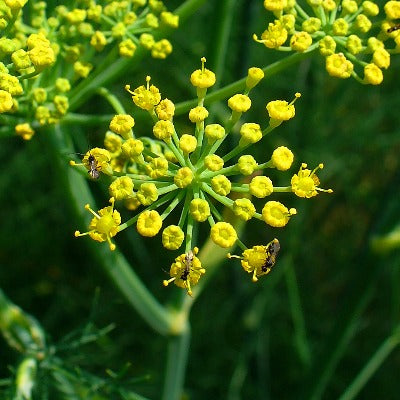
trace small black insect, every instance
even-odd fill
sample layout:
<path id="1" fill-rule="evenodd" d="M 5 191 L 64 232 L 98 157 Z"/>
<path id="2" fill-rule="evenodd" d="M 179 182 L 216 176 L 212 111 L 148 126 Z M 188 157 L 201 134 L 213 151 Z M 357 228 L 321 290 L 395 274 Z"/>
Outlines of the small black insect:
<path id="1" fill-rule="evenodd" d="M 280 249 L 280 244 L 278 240 L 279 239 L 275 239 L 269 243 L 266 247 L 266 256 L 267 254 L 266 260 L 264 264 L 261 268 L 262 272 L 269 272 L 269 271 L 275 264 L 277 255 Z"/>
<path id="2" fill-rule="evenodd" d="M 387 33 L 390 33 L 400 29 L 400 24 L 398 24 L 391 27 L 392 28 L 387 29 Z"/>
<path id="3" fill-rule="evenodd" d="M 185 281 L 187 280 L 190 272 L 190 269 L 192 265 L 194 257 L 192 250 L 190 250 L 185 256 L 185 269 L 184 269 L 180 278 Z"/>
<path id="4" fill-rule="evenodd" d="M 90 153 L 88 158 L 89 170 L 88 172 L 92 179 L 96 180 L 98 179 L 100 175 L 99 168 L 96 158 Z"/>

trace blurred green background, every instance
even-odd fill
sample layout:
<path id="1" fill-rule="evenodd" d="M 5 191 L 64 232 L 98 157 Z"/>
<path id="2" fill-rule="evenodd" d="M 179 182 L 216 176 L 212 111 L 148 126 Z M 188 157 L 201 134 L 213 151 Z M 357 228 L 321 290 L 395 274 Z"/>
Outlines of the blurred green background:
<path id="1" fill-rule="evenodd" d="M 278 128 L 252 150 L 257 160 L 267 160 L 276 146 L 287 145 L 295 153 L 295 163 L 290 172 L 270 175 L 274 183 L 285 186 L 302 161 L 313 167 L 322 161 L 326 166 L 319 174 L 322 188 L 333 188 L 334 194 L 321 194 L 309 200 L 290 196 L 275 196 L 288 206 L 297 208 L 298 213 L 282 231 L 256 222 L 249 223 L 243 237 L 248 246 L 277 237 L 281 243 L 281 252 L 273 273 L 254 284 L 236 261 L 227 261 L 197 301 L 191 314 L 192 340 L 185 387 L 188 399 L 338 399 L 378 348 L 400 323 L 400 270 L 398 249 L 384 252 L 371 251 L 371 239 L 389 232 L 400 223 L 399 183 L 400 123 L 400 57 L 394 57 L 381 86 L 363 86 L 351 79 L 344 81 L 328 77 L 321 57 L 314 57 L 261 82 L 252 92 L 253 107 L 245 117 L 246 121 L 267 125 L 266 102 L 276 99 L 292 99 L 297 90 L 303 94 L 296 104 L 296 117 Z M 155 334 L 125 303 L 87 251 L 86 238 L 75 239 L 72 234 L 77 227 L 66 190 L 59 178 L 58 161 L 49 153 L 47 132 L 42 132 L 26 144 L 17 138 L 3 138 L 0 147 L 1 172 L 0 177 L 0 277 L 1 287 L 12 300 L 39 320 L 54 343 L 89 320 L 96 287 L 101 289 L 94 321 L 99 328 L 113 322 L 117 326 L 99 345 L 65 353 L 66 358 L 79 361 L 101 375 L 106 368 L 118 369 L 126 362 L 133 363 L 128 376 L 147 376 L 134 387 L 145 396 L 155 400 L 159 396 L 166 355 L 166 339 Z M 262 1 L 208 2 L 171 36 L 174 53 L 164 61 L 144 60 L 139 67 L 111 87 L 134 116 L 138 133 L 147 134 L 151 120 L 136 111 L 123 87 L 128 83 L 133 87 L 143 84 L 146 74 L 164 95 L 176 103 L 193 98 L 195 93 L 188 80 L 191 72 L 199 67 L 199 58 L 206 55 L 208 68 L 215 70 L 215 62 L 221 55 L 215 45 L 223 21 L 231 20 L 225 58 L 217 77 L 221 87 L 245 76 L 250 66 L 263 67 L 286 55 L 267 49 L 251 40 L 252 34 L 263 32 L 268 20 Z M 132 228 L 118 236 L 116 242 L 125 252 L 133 267 L 159 299 L 168 299 L 168 290 L 160 285 L 174 256 L 162 251 L 159 238 L 151 240 L 141 239 Z M 395 349 L 359 393 L 359 399 L 399 399 L 400 352 Z M 100 142 L 107 127 L 105 123 L 90 129 L 70 126 L 70 134 L 87 147 Z M 19 356 L 0 340 L 0 378 L 8 377 Z M 96 98 L 94 104 L 82 106 L 82 112 L 113 113 L 108 106 Z M 223 103 L 213 108 L 215 123 L 226 116 L 227 110 Z M 91 185 L 102 206 L 107 196 L 95 181 Z M 191 128 L 185 114 L 181 118 L 182 132 Z M 170 1 L 168 7 L 173 9 L 182 2 Z"/>

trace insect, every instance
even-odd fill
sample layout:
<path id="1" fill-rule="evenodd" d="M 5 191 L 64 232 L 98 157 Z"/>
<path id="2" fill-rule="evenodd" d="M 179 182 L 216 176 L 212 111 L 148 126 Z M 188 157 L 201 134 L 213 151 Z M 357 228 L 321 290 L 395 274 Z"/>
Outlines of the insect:
<path id="1" fill-rule="evenodd" d="M 100 174 L 99 170 L 99 166 L 95 157 L 90 153 L 89 154 L 88 160 L 89 168 L 88 172 L 92 179 L 96 180 L 99 178 Z"/>
<path id="2" fill-rule="evenodd" d="M 194 257 L 192 250 L 190 250 L 185 256 L 185 267 L 180 278 L 185 281 L 187 280 L 190 272 L 190 269 L 192 265 Z"/>
<path id="3" fill-rule="evenodd" d="M 396 31 L 400 29 L 400 24 L 398 24 L 391 27 L 392 28 L 387 29 L 387 33 L 390 33 Z"/>
<path id="4" fill-rule="evenodd" d="M 264 264 L 261 268 L 262 272 L 269 272 L 269 271 L 274 265 L 275 264 L 277 255 L 280 249 L 280 244 L 278 240 L 279 239 L 273 239 L 266 247 L 266 254 L 267 256 Z"/>

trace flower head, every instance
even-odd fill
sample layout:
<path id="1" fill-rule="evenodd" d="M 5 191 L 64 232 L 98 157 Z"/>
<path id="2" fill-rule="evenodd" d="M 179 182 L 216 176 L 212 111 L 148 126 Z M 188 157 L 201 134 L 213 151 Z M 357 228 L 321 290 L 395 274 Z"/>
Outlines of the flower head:
<path id="1" fill-rule="evenodd" d="M 123 224 L 118 224 L 118 230 L 108 231 L 101 238 L 112 237 L 115 233 L 135 226 L 139 234 L 151 238 L 162 232 L 162 244 L 165 249 L 175 251 L 183 245 L 187 252 L 176 257 L 170 268 L 170 279 L 164 281 L 164 285 L 174 282 L 178 286 L 186 289 L 189 294 L 205 270 L 198 258 L 194 232 L 202 223 L 202 230 L 208 230 L 210 239 L 219 247 L 226 249 L 237 244 L 245 250 L 247 246 L 239 239 L 240 232 L 235 225 L 239 220 L 249 223 L 255 220 L 261 220 L 273 227 L 284 227 L 296 212 L 294 208 L 289 209 L 280 202 L 273 200 L 267 201 L 261 210 L 257 210 L 258 202 L 252 199 L 272 198 L 275 192 L 299 193 L 305 188 L 308 175 L 317 190 L 321 190 L 315 185 L 315 171 L 309 173 L 303 168 L 292 180 L 291 185 L 276 187 L 264 171 L 271 168 L 284 172 L 290 168 L 294 158 L 293 153 L 285 146 L 278 147 L 273 153 L 271 159 L 257 160 L 249 153 L 243 154 L 245 149 L 258 142 L 283 121 L 293 118 L 295 114 L 294 101 L 301 95 L 297 94 L 291 103 L 281 100 L 268 102 L 269 124 L 266 117 L 258 123 L 252 122 L 240 123 L 241 115 L 251 107 L 250 90 L 262 76 L 262 70 L 255 68 L 249 70 L 248 82 L 242 93 L 237 93 L 229 98 L 228 105 L 233 111 L 226 121 L 205 125 L 204 120 L 208 114 L 208 106 L 204 101 L 205 91 L 214 80 L 212 73 L 203 67 L 191 76 L 197 89 L 198 103 L 188 114 L 192 123 L 183 127 L 174 122 L 175 107 L 171 101 L 162 98 L 160 91 L 147 80 L 147 87 L 141 87 L 129 92 L 138 106 L 148 112 L 153 122 L 151 138 L 144 135 L 137 139 L 131 133 L 135 120 L 130 115 L 118 114 L 112 120 L 104 141 L 104 149 L 98 148 L 92 149 L 84 156 L 83 163 L 94 179 L 104 172 L 109 175 L 109 193 L 115 200 L 122 201 L 133 215 Z M 244 251 L 242 258 L 243 268 L 253 275 L 253 280 L 268 273 L 274 264 L 279 245 L 277 239 L 264 246 L 255 246 Z M 224 154 L 222 149 L 229 147 L 227 143 L 221 146 L 229 135 L 236 146 Z M 93 229 L 92 236 L 99 237 L 97 224 Z M 241 135 L 232 134 L 234 127 Z M 177 214 L 179 220 L 173 221 Z"/>
<path id="2" fill-rule="evenodd" d="M 308 0 L 302 3 L 288 0 L 264 0 L 264 8 L 274 16 L 275 20 L 269 23 L 267 28 L 261 35 L 260 40 L 255 33 L 253 39 L 269 48 L 284 51 L 306 52 L 318 48 L 322 56 L 326 58 L 325 66 L 329 75 L 338 78 L 344 79 L 352 76 L 359 82 L 377 85 L 382 82 L 383 78 L 382 72 L 369 65 L 375 64 L 380 69 L 389 67 L 387 54 L 373 54 L 374 48 L 371 52 L 371 42 L 384 42 L 384 48 L 389 54 L 398 52 L 398 45 L 396 23 L 400 18 L 400 1 L 385 1 L 382 10 L 376 2 L 368 1 L 345 0 L 341 1 L 331 0 Z M 364 80 L 361 76 L 364 71 Z M 381 32 L 377 31 L 381 26 Z"/>

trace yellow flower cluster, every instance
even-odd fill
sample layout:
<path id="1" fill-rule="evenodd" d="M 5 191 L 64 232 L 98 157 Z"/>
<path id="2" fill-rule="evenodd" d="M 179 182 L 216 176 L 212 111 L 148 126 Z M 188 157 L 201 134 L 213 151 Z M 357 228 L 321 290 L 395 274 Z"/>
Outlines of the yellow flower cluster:
<path id="1" fill-rule="evenodd" d="M 190 295 L 205 270 L 197 256 L 197 248 L 193 240 L 193 231 L 199 223 L 209 224 L 211 240 L 220 247 L 228 249 L 237 244 L 244 250 L 242 264 L 245 270 L 253 273 L 253 281 L 268 273 L 273 266 L 278 249 L 278 242 L 249 249 L 242 243 L 234 226 L 223 217 L 216 204 L 220 203 L 224 207 L 230 209 L 239 220 L 248 221 L 258 219 L 275 228 L 283 228 L 297 211 L 275 200 L 267 200 L 257 212 L 257 202 L 252 200 L 252 196 L 262 201 L 276 192 L 293 193 L 300 197 L 311 198 L 321 191 L 316 172 L 322 165 L 310 172 L 303 163 L 298 173 L 293 175 L 290 186 L 276 187 L 266 173 L 269 168 L 284 172 L 291 168 L 294 158 L 293 154 L 287 147 L 281 146 L 274 150 L 267 161 L 259 162 L 250 154 L 243 154 L 247 147 L 259 142 L 284 121 L 288 121 L 295 116 L 295 100 L 301 96 L 297 92 L 293 101 L 273 100 L 266 105 L 265 116 L 270 118 L 264 129 L 256 122 L 240 123 L 241 116 L 251 108 L 250 90 L 262 79 L 263 71 L 257 68 L 250 68 L 244 93 L 237 93 L 228 99 L 226 107 L 232 111 L 229 119 L 223 124 L 207 124 L 208 111 L 204 104 L 207 89 L 216 82 L 215 74 L 205 68 L 204 57 L 201 68 L 192 73 L 191 81 L 198 93 L 198 104 L 189 111 L 188 119 L 193 126 L 193 133 L 179 133 L 174 122 L 175 105 L 168 99 L 163 99 L 159 89 L 150 83 L 150 77 L 146 77 L 146 84 L 133 90 L 127 84 L 126 89 L 131 95 L 135 105 L 148 112 L 154 121 L 153 138 L 145 137 L 135 138 L 135 119 L 128 114 L 117 114 L 111 121 L 104 142 L 104 148 L 92 148 L 84 157 L 82 163 L 92 178 L 97 179 L 104 173 L 113 181 L 108 185 L 112 204 L 116 201 L 125 203 L 129 210 L 138 210 L 137 214 L 122 224 L 113 206 L 99 211 L 92 221 L 88 235 L 98 241 L 109 241 L 118 232 L 135 225 L 139 234 L 145 237 L 156 237 L 160 232 L 162 245 L 169 250 L 179 250 L 183 244 L 186 250 L 176 258 L 170 269 L 171 279 L 164 281 L 164 285 L 174 282 L 177 286 L 185 288 Z M 222 144 L 236 125 L 240 134 L 237 144 L 228 154 L 218 156 Z M 165 223 L 180 209 L 179 223 Z M 102 223 L 107 213 L 107 222 Z"/>
<path id="2" fill-rule="evenodd" d="M 400 1 L 387 1 L 383 4 L 367 1 L 344 0 L 340 2 L 324 0 L 309 0 L 303 2 L 299 0 L 264 0 L 264 8 L 273 14 L 275 19 L 259 37 L 254 34 L 254 40 L 265 45 L 267 48 L 285 51 L 308 52 L 318 49 L 321 55 L 325 57 L 326 69 L 330 76 L 346 79 L 352 76 L 360 82 L 366 84 L 379 85 L 383 80 L 383 70 L 390 67 L 390 53 L 398 53 L 400 42 L 400 33 L 398 29 Z"/>
<path id="3" fill-rule="evenodd" d="M 111 49 L 117 45 L 121 57 L 133 57 L 137 49 L 141 47 L 148 50 L 154 58 L 165 59 L 172 51 L 172 45 L 166 38 L 156 40 L 154 34 L 167 27 L 176 29 L 179 25 L 179 18 L 167 10 L 162 1 L 134 1 L 80 0 L 73 2 L 74 6 L 58 5 L 49 16 L 46 2 L 33 2 L 22 20 L 23 8 L 28 0 L 4 0 L 0 6 L 0 28 L 2 32 L 0 40 L 0 113 L 11 113 L 20 119 L 25 119 L 29 127 L 19 124 L 15 126 L 15 133 L 28 141 L 32 137 L 37 126 L 57 123 L 65 116 L 69 108 L 69 99 L 65 94 L 71 90 L 71 84 L 90 75 L 98 62 L 93 53 L 93 48 L 96 53 Z M 59 72 L 51 74 L 46 72 L 57 63 Z"/>

